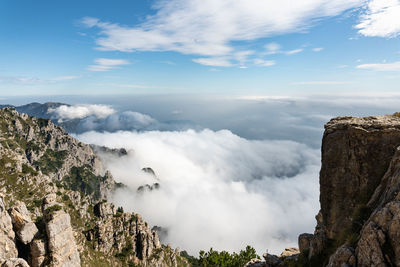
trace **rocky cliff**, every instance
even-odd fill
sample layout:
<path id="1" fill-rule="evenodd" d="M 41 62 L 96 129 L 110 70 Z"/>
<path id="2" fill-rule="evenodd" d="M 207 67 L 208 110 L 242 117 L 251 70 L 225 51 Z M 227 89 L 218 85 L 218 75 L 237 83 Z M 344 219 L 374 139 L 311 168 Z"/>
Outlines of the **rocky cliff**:
<path id="1" fill-rule="evenodd" d="M 331 267 L 370 266 L 400 266 L 400 197 L 399 193 L 400 187 L 400 117 L 398 113 L 393 115 L 360 118 L 350 117 L 341 117 L 333 119 L 325 125 L 321 152 L 322 160 L 320 175 L 320 200 L 321 208 L 316 217 L 317 223 L 314 234 L 300 234 L 299 239 L 299 252 L 293 254 L 289 257 L 264 254 L 265 261 L 252 266 L 327 266 Z"/>
<path id="2" fill-rule="evenodd" d="M 151 230 L 139 214 L 124 212 L 122 208 L 115 208 L 106 198 L 121 184 L 115 182 L 112 176 L 104 167 L 89 145 L 83 144 L 67 134 L 64 130 L 45 119 L 40 119 L 21 114 L 11 108 L 0 109 L 0 266 L 188 266 L 187 262 L 181 257 L 179 252 L 161 244 L 156 231 Z"/>

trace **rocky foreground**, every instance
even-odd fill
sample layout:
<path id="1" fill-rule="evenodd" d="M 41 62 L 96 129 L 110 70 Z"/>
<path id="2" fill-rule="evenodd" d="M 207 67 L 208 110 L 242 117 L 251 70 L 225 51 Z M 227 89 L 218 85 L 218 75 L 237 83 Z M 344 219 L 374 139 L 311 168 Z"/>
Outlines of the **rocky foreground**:
<path id="1" fill-rule="evenodd" d="M 188 266 L 187 262 L 178 251 L 161 244 L 156 231 L 152 231 L 138 213 L 127 213 L 107 202 L 107 198 L 120 184 L 116 183 L 110 173 L 106 171 L 90 146 L 82 143 L 68 135 L 65 131 L 48 120 L 31 117 L 25 114 L 20 114 L 12 108 L 0 109 L 0 266 L 129 266 Z"/>
<path id="2" fill-rule="evenodd" d="M 247 266 L 259 267 L 264 266 L 327 266 L 331 267 L 370 266 L 400 266 L 400 117 L 398 113 L 393 115 L 360 118 L 348 117 L 341 117 L 333 119 L 325 125 L 325 129 L 322 145 L 322 165 L 320 173 L 320 199 L 321 209 L 316 217 L 317 223 L 314 234 L 300 234 L 299 239 L 299 251 L 279 256 L 264 254 L 265 261 L 259 261 L 251 263 Z"/>

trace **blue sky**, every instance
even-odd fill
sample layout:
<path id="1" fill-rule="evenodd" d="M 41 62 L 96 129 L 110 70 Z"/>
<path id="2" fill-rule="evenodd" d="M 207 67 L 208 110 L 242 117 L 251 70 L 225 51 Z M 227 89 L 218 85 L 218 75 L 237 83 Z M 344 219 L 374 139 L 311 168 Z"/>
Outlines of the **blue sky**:
<path id="1" fill-rule="evenodd" d="M 398 35 L 400 31 L 400 1 L 369 0 L 329 1 L 321 0 L 294 1 L 230 0 L 223 1 L 207 0 L 135 1 L 122 0 L 70 1 L 22 1 L 2 0 L 0 4 L 0 93 L 5 96 L 16 95 L 123 94 L 188 94 L 249 95 L 354 94 L 384 94 L 397 93 L 400 80 L 400 43 Z"/>

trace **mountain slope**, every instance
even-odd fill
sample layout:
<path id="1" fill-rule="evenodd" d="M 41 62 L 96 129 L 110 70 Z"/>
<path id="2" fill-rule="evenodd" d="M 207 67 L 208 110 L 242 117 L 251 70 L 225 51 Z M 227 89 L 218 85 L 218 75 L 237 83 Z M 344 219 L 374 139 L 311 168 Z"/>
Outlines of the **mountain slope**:
<path id="1" fill-rule="evenodd" d="M 65 131 L 48 120 L 35 118 L 19 113 L 12 108 L 0 109 L 0 240 L 6 240 L 6 246 L 0 247 L 0 264 L 11 264 L 15 261 L 25 261 L 33 266 L 41 266 L 38 262 L 47 266 L 79 266 L 79 262 L 83 266 L 187 266 L 186 261 L 175 251 L 160 244 L 157 233 L 151 230 L 139 214 L 123 212 L 122 208 L 117 209 L 105 200 L 118 185 L 110 173 L 106 171 L 90 146 L 82 143 L 68 135 Z M 63 250 L 68 248 L 68 253 Z"/>

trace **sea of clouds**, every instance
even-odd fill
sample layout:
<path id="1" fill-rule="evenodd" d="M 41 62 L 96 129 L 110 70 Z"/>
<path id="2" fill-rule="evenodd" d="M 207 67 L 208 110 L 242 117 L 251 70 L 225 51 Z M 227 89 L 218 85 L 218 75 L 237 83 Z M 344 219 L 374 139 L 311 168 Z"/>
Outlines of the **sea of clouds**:
<path id="1" fill-rule="evenodd" d="M 220 250 L 238 251 L 248 245 L 255 247 L 260 255 L 267 250 L 279 254 L 285 247 L 297 245 L 297 238 L 300 233 L 314 231 L 315 217 L 319 209 L 319 191 L 320 147 L 324 123 L 334 116 L 343 115 L 369 115 L 390 114 L 397 111 L 400 96 L 353 96 L 267 97 L 253 97 L 197 99 L 156 97 L 136 97 L 123 101 L 98 104 L 81 104 L 58 108 L 50 111 L 54 120 L 68 121 L 73 119 L 75 128 L 71 130 L 77 138 L 86 143 L 116 148 L 126 148 L 128 155 L 121 157 L 108 153 L 99 154 L 102 160 L 118 182 L 124 183 L 129 187 L 117 191 L 113 198 L 116 205 L 123 206 L 125 210 L 140 213 L 151 226 L 161 226 L 169 232 L 163 241 L 197 256 L 199 250 L 207 250 L 211 247 Z M 159 189 L 137 192 L 138 187 L 160 183 Z M 155 171 L 156 177 L 142 171 L 147 166 Z"/>
<path id="2" fill-rule="evenodd" d="M 118 190 L 114 196 L 114 203 L 128 210 L 138 212 L 152 225 L 158 225 L 169 230 L 165 241 L 197 255 L 198 250 L 213 248 L 223 250 L 237 251 L 244 248 L 247 244 L 254 246 L 260 253 L 268 249 L 276 253 L 290 245 L 295 246 L 298 234 L 306 231 L 311 232 L 315 223 L 314 217 L 318 210 L 318 187 L 319 151 L 293 141 L 253 141 L 242 138 L 227 130 L 215 131 L 205 129 L 201 131 L 148 131 L 144 132 L 122 131 L 111 133 L 89 132 L 76 136 L 84 142 L 115 148 L 125 147 L 128 151 L 128 156 L 121 157 L 105 154 L 100 156 L 118 181 L 128 185 L 128 189 Z M 136 192 L 139 185 L 160 183 L 160 189 L 144 192 Z M 140 171 L 145 167 L 150 167 L 155 171 L 157 178 Z"/>

